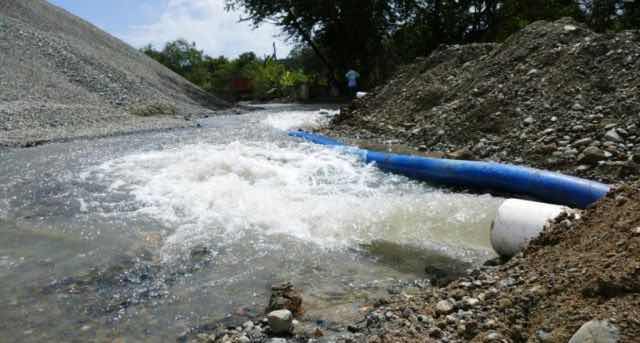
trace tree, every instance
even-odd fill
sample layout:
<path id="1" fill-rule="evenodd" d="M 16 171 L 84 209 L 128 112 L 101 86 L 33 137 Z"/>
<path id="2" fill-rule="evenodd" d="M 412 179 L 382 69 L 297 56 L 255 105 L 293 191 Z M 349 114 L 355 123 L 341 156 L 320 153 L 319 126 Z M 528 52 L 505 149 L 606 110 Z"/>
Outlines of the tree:
<path id="1" fill-rule="evenodd" d="M 383 41 L 397 21 L 396 1 L 372 0 L 327 0 L 319 1 L 297 0 L 227 0 L 227 9 L 243 9 L 248 17 L 244 19 L 251 21 L 256 27 L 265 22 L 276 23 L 290 39 L 302 43 L 312 49 L 328 71 L 328 78 L 334 80 L 342 75 L 349 68 L 358 68 L 363 71 L 362 75 L 367 75 L 369 71 L 375 69 L 376 57 L 384 55 Z"/>
<path id="2" fill-rule="evenodd" d="M 167 43 L 162 52 L 167 60 L 169 68 L 180 74 L 184 75 L 203 62 L 204 53 L 196 48 L 195 42 L 190 43 L 184 39 L 178 39 L 178 40 Z"/>
<path id="3" fill-rule="evenodd" d="M 492 38 L 496 40 L 501 40 L 523 28 L 535 21 L 542 20 L 552 21 L 565 17 L 571 17 L 580 21 L 585 19 L 584 14 L 578 2 L 574 0 L 531 0 L 527 1 L 517 0 L 512 0 L 508 1 L 504 1 L 501 7 L 497 22 L 495 23 Z"/>
<path id="4" fill-rule="evenodd" d="M 204 51 L 198 50 L 195 43 L 190 43 L 183 39 L 178 39 L 178 40 L 166 43 L 162 51 L 157 51 L 150 44 L 142 48 L 141 51 L 162 64 L 166 66 L 175 72 L 185 77 L 190 74 L 194 73 L 197 68 L 204 62 Z"/>
<path id="5" fill-rule="evenodd" d="M 640 0 L 419 0 L 225 0 L 227 9 L 243 9 L 247 18 L 255 27 L 267 22 L 276 24 L 297 47 L 284 63 L 258 57 L 252 53 L 246 53 L 233 60 L 209 58 L 193 44 L 183 39 L 167 43 L 161 52 L 149 45 L 142 50 L 148 55 L 207 90 L 222 92 L 234 76 L 260 80 L 262 89 L 276 84 L 274 74 L 284 75 L 280 64 L 293 75 L 302 69 L 307 79 L 320 80 L 337 85 L 349 68 L 359 70 L 364 86 L 373 86 L 383 81 L 400 63 L 407 63 L 419 56 L 426 56 L 442 44 L 461 44 L 473 42 L 501 41 L 536 20 L 554 20 L 567 16 L 585 22 L 598 31 L 615 30 L 640 27 Z"/>
<path id="6" fill-rule="evenodd" d="M 623 1 L 622 6 L 622 24 L 624 28 L 631 29 L 640 29 L 640 0 L 632 1 L 626 0 L 628 1 Z"/>
<path id="7" fill-rule="evenodd" d="M 264 58 L 259 58 L 252 52 L 246 52 L 231 60 L 223 56 L 215 58 L 208 56 L 198 49 L 195 43 L 189 43 L 183 38 L 166 44 L 162 51 L 155 50 L 151 44 L 142 48 L 141 51 L 207 91 L 231 99 L 236 99 L 241 95 L 245 95 L 231 86 L 233 80 L 239 78 L 248 79 L 253 85 L 253 96 L 257 99 L 265 99 L 271 97 L 287 95 L 298 85 L 302 82 L 306 82 L 309 78 L 297 67 L 290 67 L 270 57 Z"/>

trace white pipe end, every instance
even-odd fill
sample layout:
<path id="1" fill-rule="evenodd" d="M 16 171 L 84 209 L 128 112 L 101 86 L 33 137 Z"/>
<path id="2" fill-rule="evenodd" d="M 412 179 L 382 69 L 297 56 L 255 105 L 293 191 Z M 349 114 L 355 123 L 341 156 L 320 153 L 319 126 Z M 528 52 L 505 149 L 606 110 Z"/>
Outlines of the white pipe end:
<path id="1" fill-rule="evenodd" d="M 569 208 L 562 206 L 516 199 L 507 199 L 499 208 L 491 228 L 491 242 L 494 250 L 502 257 L 511 257 L 525 248 L 529 241 L 537 237 L 542 231 L 546 222 L 555 218 Z"/>

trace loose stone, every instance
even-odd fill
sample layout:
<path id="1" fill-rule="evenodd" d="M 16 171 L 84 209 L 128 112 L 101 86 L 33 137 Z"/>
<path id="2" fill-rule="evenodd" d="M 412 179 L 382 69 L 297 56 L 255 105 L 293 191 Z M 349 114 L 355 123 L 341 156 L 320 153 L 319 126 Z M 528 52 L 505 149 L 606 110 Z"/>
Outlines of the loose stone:
<path id="1" fill-rule="evenodd" d="M 291 330 L 292 326 L 293 316 L 290 310 L 278 310 L 270 312 L 267 316 L 270 328 L 272 333 L 277 334 L 282 334 L 287 333 Z"/>
<path id="2" fill-rule="evenodd" d="M 619 330 L 617 327 L 606 321 L 593 320 L 583 324 L 580 328 L 572 337 L 569 341 L 569 343 L 615 343 L 619 341 Z"/>
<path id="3" fill-rule="evenodd" d="M 436 305 L 436 311 L 438 314 L 445 315 L 453 312 L 454 308 L 454 304 L 447 300 L 440 300 Z"/>

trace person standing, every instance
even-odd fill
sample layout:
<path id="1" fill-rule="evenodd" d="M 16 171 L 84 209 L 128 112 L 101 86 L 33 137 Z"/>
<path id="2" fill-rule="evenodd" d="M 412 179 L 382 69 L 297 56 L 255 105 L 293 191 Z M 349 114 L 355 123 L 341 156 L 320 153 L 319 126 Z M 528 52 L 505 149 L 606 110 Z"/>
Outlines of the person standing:
<path id="1" fill-rule="evenodd" d="M 350 69 L 345 75 L 347 82 L 349 93 L 352 98 L 355 98 L 358 90 L 358 79 L 360 75 L 356 70 Z"/>

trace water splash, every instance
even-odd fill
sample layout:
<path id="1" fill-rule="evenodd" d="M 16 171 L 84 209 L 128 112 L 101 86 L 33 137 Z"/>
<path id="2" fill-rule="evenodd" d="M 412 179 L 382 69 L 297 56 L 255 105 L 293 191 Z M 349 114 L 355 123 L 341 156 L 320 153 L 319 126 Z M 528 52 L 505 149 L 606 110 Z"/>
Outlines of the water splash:
<path id="1" fill-rule="evenodd" d="M 185 249 L 209 241 L 236 241 L 254 234 L 263 235 L 283 234 L 330 248 L 349 246 L 381 239 L 428 244 L 437 241 L 484 247 L 486 242 L 479 233 L 468 235 L 487 223 L 487 214 L 494 205 L 489 197 L 480 200 L 477 196 L 448 194 L 398 176 L 383 173 L 371 166 L 364 166 L 354 157 L 313 145 L 293 143 L 282 145 L 260 142 L 236 142 L 229 144 L 195 144 L 175 149 L 134 154 L 105 163 L 86 174 L 110 183 L 111 191 L 131 193 L 140 208 L 132 214 L 160 219 L 165 225 L 177 228 L 165 241 L 163 249 L 167 258 L 182 254 Z"/>
<path id="2" fill-rule="evenodd" d="M 320 128 L 326 126 L 334 116 L 338 114 L 339 110 L 315 110 L 313 111 L 285 111 L 270 115 L 265 119 L 263 123 L 274 128 L 282 130 L 299 129 L 303 129 L 310 130 Z"/>

